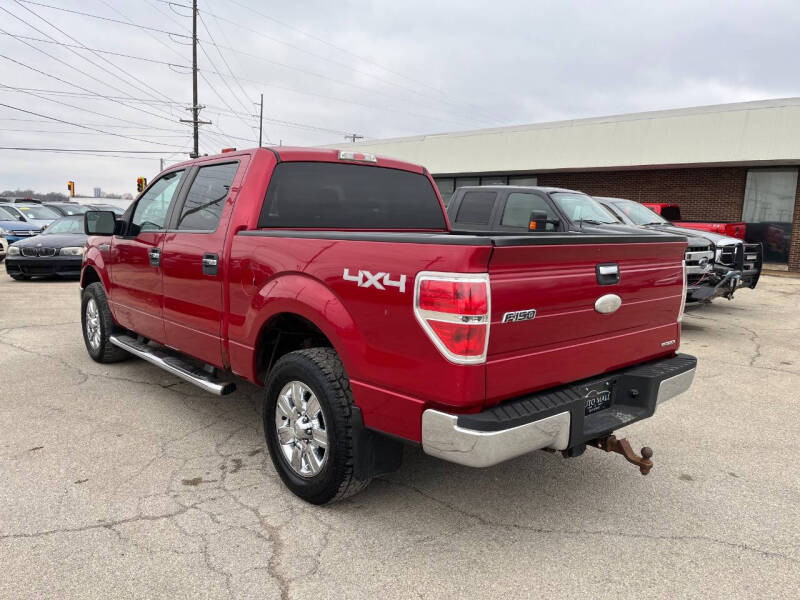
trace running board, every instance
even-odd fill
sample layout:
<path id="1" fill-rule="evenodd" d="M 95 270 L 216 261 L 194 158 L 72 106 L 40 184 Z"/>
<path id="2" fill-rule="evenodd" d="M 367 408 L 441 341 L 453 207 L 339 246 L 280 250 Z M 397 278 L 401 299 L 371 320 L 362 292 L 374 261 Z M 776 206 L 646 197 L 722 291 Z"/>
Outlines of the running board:
<path id="1" fill-rule="evenodd" d="M 236 391 L 236 383 L 223 381 L 207 372 L 201 368 L 170 354 L 141 342 L 135 338 L 127 335 L 112 335 L 108 338 L 112 344 L 163 369 L 164 370 L 209 392 L 218 395 L 226 395 Z"/>

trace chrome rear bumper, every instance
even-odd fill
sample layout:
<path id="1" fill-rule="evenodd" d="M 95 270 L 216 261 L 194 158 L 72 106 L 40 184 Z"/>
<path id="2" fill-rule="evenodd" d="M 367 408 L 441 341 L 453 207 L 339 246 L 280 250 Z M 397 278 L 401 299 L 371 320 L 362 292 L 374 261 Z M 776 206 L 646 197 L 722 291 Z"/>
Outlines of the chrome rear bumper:
<path id="1" fill-rule="evenodd" d="M 567 450 L 609 434 L 620 428 L 653 415 L 658 405 L 688 390 L 696 373 L 696 358 L 686 355 L 671 357 L 591 380 L 588 384 L 595 386 L 598 381 L 611 381 L 616 388 L 614 400 L 608 408 L 586 415 L 585 382 L 509 401 L 476 415 L 455 415 L 432 409 L 424 410 L 422 417 L 422 448 L 428 454 L 452 462 L 473 467 L 487 467 L 540 449 Z"/>

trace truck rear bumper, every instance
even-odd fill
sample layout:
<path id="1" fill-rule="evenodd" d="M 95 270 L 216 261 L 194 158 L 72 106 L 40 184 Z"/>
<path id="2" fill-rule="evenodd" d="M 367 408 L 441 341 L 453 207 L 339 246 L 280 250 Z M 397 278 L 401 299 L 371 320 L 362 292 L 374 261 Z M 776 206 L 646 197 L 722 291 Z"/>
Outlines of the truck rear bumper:
<path id="1" fill-rule="evenodd" d="M 657 405 L 682 393 L 690 387 L 696 370 L 696 357 L 679 354 L 671 358 L 662 359 L 595 378 L 511 400 L 477 414 L 454 415 L 431 409 L 425 410 L 422 416 L 422 445 L 425 453 L 453 462 L 474 467 L 487 467 L 539 449 L 567 450 L 609 434 L 618 429 L 653 415 Z M 596 410 L 599 396 L 602 409 Z"/>

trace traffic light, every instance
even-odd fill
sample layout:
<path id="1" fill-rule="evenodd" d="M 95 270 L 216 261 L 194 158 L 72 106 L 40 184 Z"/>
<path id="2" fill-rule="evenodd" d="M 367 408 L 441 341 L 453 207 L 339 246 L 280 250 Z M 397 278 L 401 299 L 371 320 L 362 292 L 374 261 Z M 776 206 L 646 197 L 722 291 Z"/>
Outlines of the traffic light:
<path id="1" fill-rule="evenodd" d="M 75 185 L 74 181 L 68 181 L 67 188 L 70 193 L 70 197 L 74 197 L 75 195 Z"/>
<path id="2" fill-rule="evenodd" d="M 137 178 L 137 192 L 141 193 L 147 186 L 147 179 L 141 176 Z"/>

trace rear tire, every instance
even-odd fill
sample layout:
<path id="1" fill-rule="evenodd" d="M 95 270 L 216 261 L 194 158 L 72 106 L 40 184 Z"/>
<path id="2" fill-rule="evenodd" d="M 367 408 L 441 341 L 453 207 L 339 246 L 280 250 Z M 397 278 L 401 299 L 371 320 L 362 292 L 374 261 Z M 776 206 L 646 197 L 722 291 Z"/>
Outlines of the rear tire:
<path id="1" fill-rule="evenodd" d="M 266 381 L 263 418 L 266 439 L 272 461 L 282 480 L 295 495 L 310 503 L 320 505 L 340 500 L 357 493 L 366 488 L 370 480 L 357 480 L 354 474 L 353 400 L 348 377 L 336 352 L 330 348 L 312 348 L 287 353 L 276 362 Z M 319 437 L 325 441 L 324 448 L 316 443 Z"/>
<path id="2" fill-rule="evenodd" d="M 123 360 L 131 356 L 127 352 L 111 343 L 109 337 L 116 328 L 109 308 L 105 291 L 101 283 L 95 282 L 85 288 L 82 295 L 81 310 L 81 316 L 83 336 L 87 351 L 92 359 L 99 363 L 111 363 Z"/>

